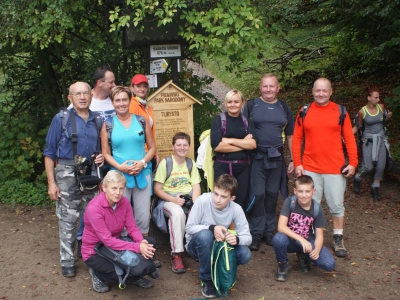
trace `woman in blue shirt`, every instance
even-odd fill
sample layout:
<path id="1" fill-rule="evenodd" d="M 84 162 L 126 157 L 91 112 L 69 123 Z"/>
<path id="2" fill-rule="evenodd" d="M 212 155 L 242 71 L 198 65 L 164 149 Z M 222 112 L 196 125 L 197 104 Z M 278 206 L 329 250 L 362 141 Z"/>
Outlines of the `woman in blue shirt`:
<path id="1" fill-rule="evenodd" d="M 127 180 L 127 184 L 123 195 L 131 202 L 137 224 L 144 236 L 148 235 L 149 230 L 150 212 L 151 178 L 151 158 L 155 156 L 156 148 L 150 126 L 143 118 L 129 113 L 129 107 L 132 96 L 130 89 L 127 87 L 118 86 L 113 89 L 111 96 L 112 102 L 115 109 L 116 115 L 106 121 L 103 125 L 101 133 L 102 150 L 106 161 L 112 168 L 122 172 Z M 145 143 L 149 151 L 146 154 Z"/>

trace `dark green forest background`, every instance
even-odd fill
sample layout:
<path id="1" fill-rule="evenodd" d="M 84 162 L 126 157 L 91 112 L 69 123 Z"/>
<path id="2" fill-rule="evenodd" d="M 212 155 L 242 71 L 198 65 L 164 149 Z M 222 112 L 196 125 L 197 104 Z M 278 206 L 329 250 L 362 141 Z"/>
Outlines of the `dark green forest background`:
<path id="1" fill-rule="evenodd" d="M 0 123 L 4 131 L 0 143 L 0 202 L 43 205 L 48 201 L 42 154 L 46 132 L 53 116 L 63 106 L 67 106 L 67 92 L 70 84 L 79 80 L 90 81 L 96 67 L 107 65 L 113 69 L 118 84 L 127 85 L 134 73 L 149 73 L 149 48 L 141 43 L 132 43 L 126 48 L 126 29 L 137 31 L 141 36 L 154 38 L 154 27 L 172 26 L 184 45 L 183 58 L 203 64 L 216 76 L 230 87 L 241 89 L 247 98 L 257 96 L 260 76 L 264 73 L 274 72 L 280 77 L 283 88 L 281 94 L 295 112 L 302 105 L 311 101 L 311 85 L 316 78 L 323 76 L 332 80 L 334 85 L 334 100 L 345 105 L 350 113 L 354 113 L 367 101 L 364 92 L 369 83 L 381 87 L 381 98 L 393 113 L 393 120 L 389 127 L 394 158 L 400 158 L 400 144 L 398 138 L 400 115 L 400 85 L 399 81 L 400 57 L 400 0 L 362 1 L 348 0 L 238 1 L 174 0 L 159 1 L 141 0 L 100 1 L 77 0 L 3 0 L 0 4 Z M 199 134 L 210 126 L 211 119 L 218 111 L 215 96 L 201 92 L 213 79 L 196 77 L 185 66 L 180 75 L 180 86 L 205 104 L 195 108 L 195 133 Z M 170 70 L 166 70 L 164 81 L 170 79 Z"/>

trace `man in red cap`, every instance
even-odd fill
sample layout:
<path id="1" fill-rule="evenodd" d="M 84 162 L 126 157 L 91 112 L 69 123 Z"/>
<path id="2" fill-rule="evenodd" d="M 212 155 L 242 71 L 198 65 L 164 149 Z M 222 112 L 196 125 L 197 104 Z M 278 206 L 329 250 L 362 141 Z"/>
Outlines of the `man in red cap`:
<path id="1" fill-rule="evenodd" d="M 147 100 L 146 100 L 149 90 L 149 85 L 148 80 L 146 76 L 142 74 L 136 74 L 132 79 L 131 83 L 130 88 L 133 94 L 130 105 L 129 109 L 130 113 L 137 115 L 143 116 L 146 120 L 150 126 L 152 130 L 153 137 L 155 137 L 155 133 L 154 118 L 152 107 L 147 106 Z M 160 159 L 157 153 L 152 161 L 153 169 L 157 166 L 160 160 Z"/>

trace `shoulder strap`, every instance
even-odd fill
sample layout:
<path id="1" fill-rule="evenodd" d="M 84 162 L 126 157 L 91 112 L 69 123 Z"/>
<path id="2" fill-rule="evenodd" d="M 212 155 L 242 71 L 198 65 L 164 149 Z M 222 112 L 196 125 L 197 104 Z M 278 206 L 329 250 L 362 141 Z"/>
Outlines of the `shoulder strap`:
<path id="1" fill-rule="evenodd" d="M 339 108 L 340 113 L 339 120 L 339 125 L 343 127 L 344 121 L 346 117 L 346 108 L 343 106 L 339 104 L 337 104 Z"/>
<path id="2" fill-rule="evenodd" d="M 189 157 L 185 157 L 186 163 L 189 173 L 190 176 L 193 167 L 193 163 L 192 159 L 188 158 Z"/>
<path id="3" fill-rule="evenodd" d="M 240 114 L 242 120 L 245 127 L 246 132 L 248 128 L 248 119 L 242 114 Z"/>
<path id="4" fill-rule="evenodd" d="M 247 101 L 247 105 L 248 117 L 250 118 L 251 113 L 253 108 L 254 108 L 254 100 L 256 99 L 251 99 Z"/>
<path id="5" fill-rule="evenodd" d="M 320 211 L 320 205 L 313 199 L 312 198 L 313 206 L 313 216 L 315 219 L 318 215 Z M 296 200 L 296 195 L 292 195 L 290 201 L 290 209 L 291 213 L 295 209 L 297 201 Z"/>
<path id="6" fill-rule="evenodd" d="M 289 204 L 290 210 L 290 211 L 294 211 L 294 210 L 296 206 L 296 195 L 292 195 L 290 201 L 290 206 Z"/>
<path id="7" fill-rule="evenodd" d="M 302 108 L 299 112 L 298 124 L 299 126 L 301 125 L 300 122 L 300 117 L 303 125 L 304 124 L 304 120 L 309 108 L 311 104 L 307 104 L 302 107 Z"/>
<path id="8" fill-rule="evenodd" d="M 320 206 L 318 202 L 313 199 L 312 200 L 314 207 L 313 215 L 314 219 L 319 215 L 320 210 Z"/>
<path id="9" fill-rule="evenodd" d="M 165 158 L 166 162 L 166 177 L 165 181 L 170 177 L 173 167 L 173 161 L 172 156 L 169 156 Z"/>
<path id="10" fill-rule="evenodd" d="M 97 134 L 96 151 L 98 154 L 100 151 L 100 132 L 102 124 L 102 118 L 100 114 L 99 113 L 95 113 L 95 123 Z"/>
<path id="11" fill-rule="evenodd" d="M 281 100 L 279 100 L 279 101 L 285 112 L 287 118 L 288 118 L 289 112 L 289 108 L 286 102 Z"/>
<path id="12" fill-rule="evenodd" d="M 143 130 L 143 134 L 145 135 L 145 143 L 146 141 L 146 120 L 143 116 L 137 115 L 136 116 L 137 119 L 141 125 Z"/>
<path id="13" fill-rule="evenodd" d="M 107 118 L 105 122 L 105 125 L 107 133 L 108 141 L 110 149 L 110 152 L 112 148 L 111 141 L 111 136 L 113 128 L 113 120 L 114 122 L 113 116 L 111 116 Z"/>
<path id="14" fill-rule="evenodd" d="M 62 132 L 65 132 L 66 137 L 69 138 L 71 138 L 70 137 L 67 130 L 66 125 L 68 121 L 69 117 L 69 110 L 66 108 L 64 107 L 60 109 L 59 115 L 61 119 L 62 125 Z"/>
<path id="15" fill-rule="evenodd" d="M 226 116 L 224 112 L 222 113 L 219 114 L 219 115 L 221 122 L 221 126 L 222 136 L 224 137 L 226 133 Z"/>
<path id="16" fill-rule="evenodd" d="M 77 145 L 78 137 L 77 139 L 76 121 L 75 114 L 72 108 L 70 112 L 71 121 L 72 133 L 71 137 L 73 149 L 73 156 L 74 158 L 77 154 Z"/>

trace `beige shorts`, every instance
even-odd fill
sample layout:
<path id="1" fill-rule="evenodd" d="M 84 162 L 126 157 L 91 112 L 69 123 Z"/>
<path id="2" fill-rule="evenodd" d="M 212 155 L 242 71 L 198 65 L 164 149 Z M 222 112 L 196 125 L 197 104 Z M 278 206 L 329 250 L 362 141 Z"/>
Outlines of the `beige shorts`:
<path id="1" fill-rule="evenodd" d="M 331 214 L 334 217 L 340 217 L 344 216 L 344 194 L 346 187 L 346 179 L 343 175 L 339 174 L 324 174 L 316 173 L 309 171 L 305 171 L 306 175 L 311 176 L 314 182 L 314 186 L 316 189 L 316 193 L 313 198 L 315 200 L 320 204 L 323 195 L 324 195 Z"/>

